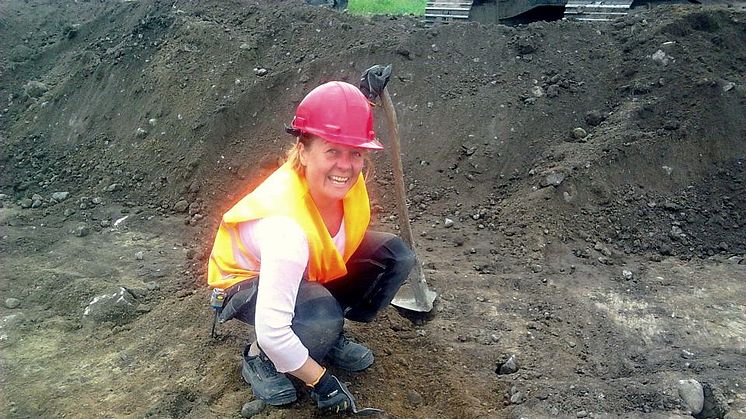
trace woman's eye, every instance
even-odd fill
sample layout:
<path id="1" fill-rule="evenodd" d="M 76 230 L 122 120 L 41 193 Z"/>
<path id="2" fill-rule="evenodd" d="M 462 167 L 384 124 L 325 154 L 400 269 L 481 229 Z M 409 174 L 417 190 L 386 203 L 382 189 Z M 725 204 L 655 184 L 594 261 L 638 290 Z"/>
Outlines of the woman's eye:
<path id="1" fill-rule="evenodd" d="M 363 153 L 355 151 L 357 152 L 353 152 L 353 156 L 356 158 L 361 158 Z"/>
<path id="2" fill-rule="evenodd" d="M 327 153 L 331 155 L 333 155 L 337 154 L 337 150 L 335 149 L 331 149 L 327 150 Z"/>

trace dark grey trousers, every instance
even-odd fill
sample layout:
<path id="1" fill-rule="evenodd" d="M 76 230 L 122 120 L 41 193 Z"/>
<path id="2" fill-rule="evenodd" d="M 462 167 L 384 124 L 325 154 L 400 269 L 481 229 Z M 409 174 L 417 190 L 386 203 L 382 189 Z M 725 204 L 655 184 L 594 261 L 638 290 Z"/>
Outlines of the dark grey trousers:
<path id="1" fill-rule="evenodd" d="M 324 284 L 302 280 L 297 295 L 294 317 L 290 327 L 308 349 L 312 358 L 318 361 L 322 360 L 341 333 L 345 317 L 351 321 L 371 322 L 380 310 L 389 305 L 415 263 L 415 256 L 411 249 L 397 236 L 389 233 L 367 231 L 361 244 L 347 263 L 347 275 Z M 239 283 L 226 290 L 227 296 L 220 318 L 221 322 L 234 318 L 251 325 L 255 324 L 256 293 L 259 279 Z"/>

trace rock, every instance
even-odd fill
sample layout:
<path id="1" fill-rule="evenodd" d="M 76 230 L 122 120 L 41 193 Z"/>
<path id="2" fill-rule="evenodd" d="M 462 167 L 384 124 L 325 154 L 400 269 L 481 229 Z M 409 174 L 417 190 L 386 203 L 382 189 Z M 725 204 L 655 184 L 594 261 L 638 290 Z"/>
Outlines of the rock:
<path id="1" fill-rule="evenodd" d="M 517 372 L 519 368 L 515 355 L 511 355 L 508 360 L 498 366 L 495 372 L 499 375 L 504 375 L 511 374 Z"/>
<path id="2" fill-rule="evenodd" d="M 556 84 L 551 84 L 546 90 L 546 96 L 550 98 L 553 98 L 558 96 L 560 87 Z"/>
<path id="3" fill-rule="evenodd" d="M 653 61 L 660 65 L 667 66 L 672 59 L 672 57 L 667 55 L 666 53 L 661 50 L 657 50 L 651 57 Z"/>
<path id="4" fill-rule="evenodd" d="M 137 253 L 136 251 L 135 258 L 137 260 L 143 260 L 144 257 L 143 252 L 144 251 L 138 251 Z"/>
<path id="5" fill-rule="evenodd" d="M 444 222 L 444 226 L 447 228 L 449 228 L 453 226 L 454 225 L 454 221 L 451 219 L 446 217 Z"/>
<path id="6" fill-rule="evenodd" d="M 730 91 L 731 90 L 735 87 L 735 83 L 731 82 L 728 82 L 723 85 L 723 91 L 726 92 Z"/>
<path id="7" fill-rule="evenodd" d="M 267 73 L 268 75 L 268 70 L 264 68 L 254 68 L 254 71 L 257 76 L 265 76 Z"/>
<path id="8" fill-rule="evenodd" d="M 520 404 L 524 402 L 526 398 L 522 391 L 516 391 L 515 393 L 511 395 L 510 400 L 511 404 Z"/>
<path id="9" fill-rule="evenodd" d="M 263 401 L 258 399 L 246 403 L 243 405 L 240 413 L 242 417 L 246 418 L 250 418 L 262 412 L 266 407 L 266 403 Z"/>
<path id="10" fill-rule="evenodd" d="M 563 172 L 551 172 L 543 178 L 540 184 L 543 187 L 550 186 L 559 186 L 564 180 L 566 176 Z"/>
<path id="11" fill-rule="evenodd" d="M 586 130 L 581 127 L 577 127 L 572 130 L 572 134 L 573 138 L 579 140 L 583 139 L 588 136 Z"/>
<path id="12" fill-rule="evenodd" d="M 737 255 L 735 256 L 730 257 L 727 259 L 729 263 L 734 264 L 742 264 L 740 263 L 744 260 L 743 257 Z"/>
<path id="13" fill-rule="evenodd" d="M 109 192 L 113 192 L 118 190 L 121 188 L 119 184 L 115 183 L 114 183 L 105 188 L 105 191 Z"/>
<path id="14" fill-rule="evenodd" d="M 176 202 L 173 207 L 174 211 L 179 212 L 177 213 L 182 213 L 186 212 L 189 207 L 189 203 L 185 200 L 181 200 L 177 202 Z"/>
<path id="15" fill-rule="evenodd" d="M 667 120 L 664 124 L 663 128 L 666 130 L 671 131 L 676 130 L 680 128 L 680 122 L 675 120 Z"/>
<path id="16" fill-rule="evenodd" d="M 194 202 L 188 205 L 188 212 L 190 216 L 193 216 L 198 213 L 201 209 L 200 203 Z"/>
<path id="17" fill-rule="evenodd" d="M 9 309 L 14 309 L 19 307 L 21 303 L 20 299 L 10 297 L 5 299 L 5 307 Z"/>
<path id="18" fill-rule="evenodd" d="M 678 393 L 682 400 L 683 400 L 686 407 L 693 415 L 699 414 L 702 410 L 704 405 L 704 393 L 702 385 L 697 380 L 691 379 L 687 379 L 685 380 L 679 380 L 677 386 Z"/>
<path id="19" fill-rule="evenodd" d="M 133 295 L 121 286 L 116 292 L 95 296 L 85 309 L 83 315 L 84 320 L 91 321 L 95 323 L 112 322 L 117 325 L 122 325 L 127 323 L 133 319 L 137 314 L 136 307 L 137 303 Z"/>
<path id="20" fill-rule="evenodd" d="M 585 119 L 586 123 L 590 126 L 596 126 L 598 125 L 606 119 L 606 116 L 602 113 L 596 110 L 595 110 L 588 112 L 585 117 Z"/>
<path id="21" fill-rule="evenodd" d="M 623 270 L 622 273 L 623 278 L 628 281 L 633 279 L 634 276 L 632 272 L 628 270 Z"/>
<path id="22" fill-rule="evenodd" d="M 83 223 L 79 223 L 73 231 L 73 234 L 78 237 L 82 237 L 86 236 L 90 233 L 90 229 L 87 224 Z"/>
<path id="23" fill-rule="evenodd" d="M 43 202 L 41 199 L 33 199 L 32 202 L 31 208 L 38 208 L 42 206 Z"/>
<path id="24" fill-rule="evenodd" d="M 0 193 L 0 202 L 3 201 L 7 200 L 10 197 L 6 194 L 2 193 Z"/>
<path id="25" fill-rule="evenodd" d="M 414 390 L 408 390 L 406 396 L 406 398 L 409 403 L 412 407 L 416 407 L 422 405 L 424 401 L 424 400 L 421 394 Z"/>
<path id="26" fill-rule="evenodd" d="M 62 191 L 64 192 L 54 192 L 51 197 L 57 202 L 61 202 L 67 199 L 68 198 L 70 193 L 66 191 Z"/>
<path id="27" fill-rule="evenodd" d="M 28 97 L 35 98 L 41 97 L 45 93 L 49 90 L 48 86 L 42 82 L 36 81 L 30 81 L 23 86 L 24 92 Z"/>
<path id="28" fill-rule="evenodd" d="M 147 290 L 152 291 L 158 290 L 160 287 L 160 286 L 157 282 L 153 281 L 152 281 L 145 283 Z"/>
<path id="29" fill-rule="evenodd" d="M 531 94 L 535 97 L 540 97 L 544 96 L 544 90 L 539 86 L 533 86 L 531 90 Z"/>
<path id="30" fill-rule="evenodd" d="M 155 127 L 157 124 L 157 119 L 155 118 L 151 118 L 148 120 L 148 124 L 153 127 Z"/>
<path id="31" fill-rule="evenodd" d="M 594 245 L 594 250 L 598 251 L 607 257 L 611 257 L 613 253 L 609 250 L 607 246 L 600 242 L 596 242 Z"/>
<path id="32" fill-rule="evenodd" d="M 144 129 L 140 127 L 138 127 L 135 131 L 135 136 L 138 138 L 142 138 L 146 137 L 148 133 L 147 130 Z"/>
<path id="33" fill-rule="evenodd" d="M 582 410 L 576 413 L 576 417 L 579 418 L 584 418 L 588 416 L 588 413 L 586 411 Z"/>

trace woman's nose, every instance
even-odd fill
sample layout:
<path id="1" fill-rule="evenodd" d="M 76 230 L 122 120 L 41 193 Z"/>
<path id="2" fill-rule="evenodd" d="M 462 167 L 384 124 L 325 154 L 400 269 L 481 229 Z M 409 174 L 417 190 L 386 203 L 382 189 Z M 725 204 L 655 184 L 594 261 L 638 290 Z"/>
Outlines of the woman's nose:
<path id="1" fill-rule="evenodd" d="M 350 153 L 340 153 L 340 157 L 337 161 L 337 166 L 341 169 L 347 170 L 351 170 L 353 167 L 353 159 Z"/>

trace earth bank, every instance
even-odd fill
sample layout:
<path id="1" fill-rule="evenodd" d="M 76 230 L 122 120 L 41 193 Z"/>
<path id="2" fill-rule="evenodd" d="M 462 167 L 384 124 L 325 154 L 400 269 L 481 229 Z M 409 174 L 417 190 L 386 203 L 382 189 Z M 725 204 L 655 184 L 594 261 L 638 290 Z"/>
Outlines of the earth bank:
<path id="1" fill-rule="evenodd" d="M 3 267 L 0 284 L 1 399 L 8 417 L 235 417 L 252 397 L 237 371 L 240 349 L 252 337 L 249 329 L 229 323 L 212 340 L 204 274 L 209 248 L 221 214 L 274 167 L 292 141 L 281 129 L 304 94 L 324 80 L 353 81 L 372 63 L 393 63 L 395 76 L 390 85 L 399 117 L 410 214 L 429 283 L 441 295 L 433 319 L 411 323 L 391 308 L 373 325 L 349 324 L 351 335 L 375 349 L 377 364 L 362 374 L 342 374 L 362 405 L 383 408 L 390 417 L 686 417 L 692 407 L 679 396 L 678 380 L 695 379 L 706 385 L 705 411 L 697 417 L 746 417 L 746 320 L 744 291 L 746 240 L 746 123 L 746 15 L 738 8 L 723 6 L 661 5 L 604 25 L 561 21 L 511 27 L 471 23 L 429 27 L 408 16 L 361 18 L 295 2 L 52 2 L 7 1 L 0 5 L 3 107 L 0 117 L 0 245 Z M 396 231 L 391 172 L 382 152 L 369 185 L 376 209 L 375 228 Z M 264 409 L 258 417 L 315 417 L 309 396 L 301 389 L 299 401 L 286 409 Z M 386 128 L 379 123 L 378 134 L 387 142 Z M 518 365 L 505 367 L 511 354 Z"/>

